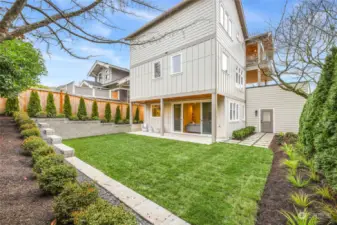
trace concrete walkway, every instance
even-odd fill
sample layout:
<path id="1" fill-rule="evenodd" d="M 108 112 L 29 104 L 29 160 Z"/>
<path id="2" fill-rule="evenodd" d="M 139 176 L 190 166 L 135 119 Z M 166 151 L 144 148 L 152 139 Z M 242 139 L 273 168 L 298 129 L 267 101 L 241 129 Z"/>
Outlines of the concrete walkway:
<path id="1" fill-rule="evenodd" d="M 238 144 L 248 146 L 252 146 L 259 147 L 268 148 L 273 139 L 273 138 L 275 134 L 271 133 L 255 133 L 254 135 L 250 136 L 242 141 L 236 140 L 230 140 L 226 143 Z"/>

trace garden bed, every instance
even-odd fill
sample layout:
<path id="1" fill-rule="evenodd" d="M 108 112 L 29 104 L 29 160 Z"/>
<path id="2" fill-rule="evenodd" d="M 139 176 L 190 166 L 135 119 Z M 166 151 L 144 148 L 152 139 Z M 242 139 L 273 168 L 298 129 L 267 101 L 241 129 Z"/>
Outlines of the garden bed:
<path id="1" fill-rule="evenodd" d="M 8 224 L 33 225 L 45 225 L 50 223 L 53 218 L 52 201 L 52 197 L 43 195 L 43 193 L 39 188 L 33 176 L 31 165 L 31 158 L 24 156 L 20 154 L 20 146 L 23 141 L 12 119 L 8 117 L 0 117 L 0 189 L 0 224 L 4 225 Z"/>
<path id="2" fill-rule="evenodd" d="M 257 211 L 257 205 L 262 194 L 272 161 L 272 153 L 264 148 L 260 148 L 220 143 L 211 145 L 205 145 L 148 137 L 125 134 L 110 135 L 69 140 L 64 141 L 65 144 L 75 148 L 77 157 L 88 163 L 137 192 L 155 202 L 191 224 L 237 224 L 254 225 Z"/>

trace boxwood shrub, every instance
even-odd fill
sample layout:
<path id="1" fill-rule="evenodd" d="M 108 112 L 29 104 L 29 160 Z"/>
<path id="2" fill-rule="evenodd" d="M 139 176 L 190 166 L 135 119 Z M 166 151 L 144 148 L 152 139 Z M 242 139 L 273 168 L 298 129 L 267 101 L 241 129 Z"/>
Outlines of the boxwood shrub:
<path id="1" fill-rule="evenodd" d="M 49 166 L 43 169 L 41 173 L 37 175 L 37 179 L 41 190 L 48 194 L 56 195 L 63 191 L 64 185 L 69 182 L 74 182 L 76 178 L 77 174 L 77 173 L 76 169 L 71 166 L 62 163 L 57 165 Z"/>
<path id="2" fill-rule="evenodd" d="M 35 127 L 35 128 L 28 129 L 21 131 L 21 135 L 25 138 L 32 137 L 30 136 L 35 136 L 40 137 L 40 131 L 39 129 Z"/>
<path id="3" fill-rule="evenodd" d="M 35 136 L 31 136 L 24 140 L 23 145 L 22 143 L 22 148 L 24 152 L 24 154 L 29 155 L 31 155 L 33 151 L 43 146 L 45 146 L 47 145 L 45 141 L 40 137 Z"/>
<path id="4" fill-rule="evenodd" d="M 79 184 L 75 182 L 73 183 L 67 183 L 64 187 L 63 191 L 54 199 L 54 206 L 53 204 L 54 212 L 58 224 L 73 224 L 73 220 L 72 213 L 74 212 L 83 210 L 93 203 L 98 199 L 98 192 L 94 184 L 89 183 L 85 183 Z"/>
<path id="5" fill-rule="evenodd" d="M 51 146 L 45 145 L 47 146 L 43 146 L 39 148 L 34 151 L 33 150 L 32 156 L 34 165 L 37 161 L 39 161 L 40 158 L 50 155 L 55 155 L 55 152 L 53 147 Z"/>
<path id="6" fill-rule="evenodd" d="M 19 129 L 21 130 L 19 131 L 22 131 L 28 129 L 36 128 L 37 127 L 35 123 L 33 124 L 25 124 L 21 125 Z"/>
<path id="7" fill-rule="evenodd" d="M 63 164 L 64 159 L 63 155 L 49 154 L 45 155 L 47 156 L 40 157 L 36 157 L 36 162 L 34 165 L 33 170 L 36 175 L 40 174 L 43 171 L 48 168 L 52 166 L 57 165 Z"/>
<path id="8" fill-rule="evenodd" d="M 85 210 L 73 213 L 74 219 L 74 225 L 85 225 L 89 224 L 102 225 L 108 224 L 121 225 L 136 225 L 137 223 L 135 216 L 128 212 L 121 206 L 113 206 L 107 202 L 99 198 L 96 202 L 85 209 Z"/>
<path id="9" fill-rule="evenodd" d="M 234 139 L 241 140 L 242 140 L 251 135 L 255 132 L 255 127 L 253 126 L 248 126 L 248 127 L 234 131 L 232 135 Z"/>

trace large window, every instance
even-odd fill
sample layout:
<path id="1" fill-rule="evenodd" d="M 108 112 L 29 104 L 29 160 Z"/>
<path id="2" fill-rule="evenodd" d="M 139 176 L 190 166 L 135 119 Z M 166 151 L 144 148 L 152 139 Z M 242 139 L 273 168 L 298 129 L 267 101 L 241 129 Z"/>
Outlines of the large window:
<path id="1" fill-rule="evenodd" d="M 229 121 L 238 121 L 239 119 L 239 104 L 237 103 L 232 102 L 230 103 L 229 116 Z"/>
<path id="2" fill-rule="evenodd" d="M 159 104 L 158 104 L 151 105 L 152 109 L 151 108 L 152 113 L 152 117 L 160 117 L 161 113 L 160 105 Z"/>
<path id="3" fill-rule="evenodd" d="M 161 67 L 161 61 L 156 61 L 156 63 L 155 61 L 153 65 L 154 73 L 153 78 L 160 78 L 162 76 Z"/>
<path id="4" fill-rule="evenodd" d="M 181 73 L 182 71 L 182 54 L 176 54 L 178 55 L 173 55 L 171 59 L 172 67 L 171 72 L 172 70 L 172 74 L 174 74 Z"/>
<path id="5" fill-rule="evenodd" d="M 228 73 L 228 58 L 227 54 L 223 52 L 222 55 L 222 70 L 224 73 Z"/>
<path id="6" fill-rule="evenodd" d="M 222 5 L 220 7 L 220 23 L 223 27 L 224 25 L 224 9 Z"/>
<path id="7" fill-rule="evenodd" d="M 235 79 L 236 87 L 242 89 L 243 89 L 244 85 L 244 73 L 243 69 L 239 66 L 236 66 L 236 72 Z"/>
<path id="8" fill-rule="evenodd" d="M 227 32 L 230 36 L 231 38 L 231 31 L 229 34 L 229 28 L 231 29 L 232 24 L 231 20 L 230 20 L 228 15 L 227 12 L 226 13 L 222 4 L 220 7 L 220 17 L 219 19 L 220 23 L 222 26 Z"/>

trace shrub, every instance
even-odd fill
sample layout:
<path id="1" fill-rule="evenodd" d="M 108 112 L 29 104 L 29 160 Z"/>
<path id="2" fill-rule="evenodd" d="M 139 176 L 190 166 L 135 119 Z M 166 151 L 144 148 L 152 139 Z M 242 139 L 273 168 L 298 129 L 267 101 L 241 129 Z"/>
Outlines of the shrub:
<path id="1" fill-rule="evenodd" d="M 140 121 L 139 114 L 139 107 L 137 106 L 135 115 L 134 120 L 137 121 L 138 124 L 139 119 Z"/>
<path id="2" fill-rule="evenodd" d="M 130 123 L 128 119 L 126 119 L 122 122 L 124 122 L 124 124 L 129 124 Z"/>
<path id="3" fill-rule="evenodd" d="M 37 157 L 37 159 L 34 165 L 33 170 L 36 175 L 40 174 L 44 170 L 47 168 L 51 167 L 51 166 L 63 164 L 64 158 L 64 156 L 63 155 L 53 154 L 48 154 L 45 156 L 41 157 Z"/>
<path id="4" fill-rule="evenodd" d="M 65 96 L 64 105 L 63 109 L 64 108 L 63 112 L 64 112 L 66 118 L 70 118 L 72 115 L 72 109 L 69 96 L 67 93 Z"/>
<path id="5" fill-rule="evenodd" d="M 41 147 L 33 151 L 32 156 L 33 161 L 34 165 L 37 161 L 43 157 L 50 155 L 54 155 L 55 153 L 54 148 L 52 146 L 44 145 L 46 146 L 41 146 Z"/>
<path id="6" fill-rule="evenodd" d="M 55 165 L 44 168 L 41 173 L 38 174 L 37 177 L 38 182 L 41 189 L 46 193 L 54 195 L 59 194 L 63 189 L 65 184 L 69 182 L 74 182 L 76 178 L 77 174 L 76 169 L 71 166 L 63 164 L 57 164 L 59 165 Z"/>
<path id="7" fill-rule="evenodd" d="M 36 128 L 37 127 L 35 123 L 33 124 L 34 123 L 31 124 L 27 123 L 29 124 L 25 124 L 21 125 L 19 129 L 21 130 L 19 131 L 22 131 L 28 129 Z"/>
<path id="8" fill-rule="evenodd" d="M 92 120 L 100 120 L 100 118 L 98 117 L 93 117 Z"/>
<path id="9" fill-rule="evenodd" d="M 65 114 L 59 113 L 61 114 L 57 114 L 56 117 L 57 118 L 65 118 L 66 117 Z"/>
<path id="10" fill-rule="evenodd" d="M 241 140 L 242 140 L 251 135 L 255 132 L 255 127 L 251 126 L 248 126 L 248 127 L 234 131 L 232 135 L 234 139 Z"/>
<path id="11" fill-rule="evenodd" d="M 115 120 L 114 120 L 117 125 L 121 119 L 121 115 L 120 106 L 117 106 L 115 116 Z"/>
<path id="12" fill-rule="evenodd" d="M 5 115 L 12 116 L 14 112 L 15 112 L 20 110 L 18 97 L 17 96 L 15 97 L 11 97 L 7 99 L 5 107 Z"/>
<path id="13" fill-rule="evenodd" d="M 130 106 L 128 105 L 127 107 L 126 116 L 125 120 L 130 120 Z"/>
<path id="14" fill-rule="evenodd" d="M 98 199 L 98 192 L 94 184 L 86 183 L 80 184 L 76 183 L 67 183 L 64 188 L 60 195 L 55 198 L 53 207 L 54 209 L 54 213 L 56 217 L 58 224 L 73 224 L 73 220 L 72 213 L 78 211 L 83 210 L 93 203 Z"/>
<path id="15" fill-rule="evenodd" d="M 309 195 L 303 192 L 298 192 L 300 193 L 294 193 L 291 195 L 291 199 L 294 204 L 300 207 L 305 208 L 309 207 L 313 202 L 314 201 L 310 201 L 310 199 Z"/>
<path id="16" fill-rule="evenodd" d="M 43 139 L 39 137 L 35 136 L 31 136 L 24 140 L 23 145 L 22 143 L 22 147 L 23 149 L 25 154 L 30 155 L 35 150 L 43 146 L 47 145 Z"/>
<path id="17" fill-rule="evenodd" d="M 48 116 L 46 111 L 41 111 L 37 113 L 36 116 L 38 118 L 47 118 Z"/>
<path id="18" fill-rule="evenodd" d="M 97 102 L 95 99 L 92 105 L 92 111 L 91 118 L 99 117 L 98 108 Z"/>
<path id="19" fill-rule="evenodd" d="M 107 202 L 99 198 L 94 204 L 92 204 L 83 211 L 73 213 L 74 219 L 74 225 L 85 225 L 89 224 L 102 225 L 108 224 L 121 225 L 136 225 L 137 223 L 135 216 L 128 212 L 121 206 L 112 206 Z"/>
<path id="20" fill-rule="evenodd" d="M 278 145 L 282 145 L 284 142 L 284 138 L 285 134 L 282 132 L 280 132 L 280 133 L 276 135 L 276 140 Z"/>
<path id="21" fill-rule="evenodd" d="M 21 135 L 25 138 L 32 137 L 30 136 L 35 136 L 40 137 L 40 130 L 37 128 L 30 128 L 32 129 L 28 129 L 21 131 Z"/>
<path id="22" fill-rule="evenodd" d="M 111 114 L 111 108 L 110 103 L 107 102 L 105 108 L 105 117 L 104 115 L 106 122 L 110 122 L 112 117 Z"/>
<path id="23" fill-rule="evenodd" d="M 35 117 L 37 113 L 41 111 L 42 109 L 40 103 L 40 98 L 38 92 L 34 91 L 32 91 L 30 95 L 30 97 L 27 110 L 29 116 L 31 117 Z"/>
<path id="24" fill-rule="evenodd" d="M 26 124 L 35 124 L 35 122 L 33 120 L 29 119 L 25 119 L 21 118 L 19 121 L 19 123 L 18 123 L 20 126 Z"/>
<path id="25" fill-rule="evenodd" d="M 47 117 L 52 118 L 56 117 L 56 107 L 54 101 L 54 97 L 52 92 L 49 92 L 47 97 L 47 101 L 46 108 Z"/>
<path id="26" fill-rule="evenodd" d="M 78 108 L 77 117 L 81 120 L 85 117 L 87 117 L 87 114 L 85 102 L 83 96 L 82 98 L 81 96 L 80 101 Z"/>
<path id="27" fill-rule="evenodd" d="M 69 120 L 76 121 L 80 120 L 79 119 L 78 116 L 74 115 L 73 115 L 69 117 Z"/>
<path id="28" fill-rule="evenodd" d="M 298 140 L 298 135 L 292 132 L 287 132 L 284 137 L 286 143 L 291 144 L 295 144 Z"/>

